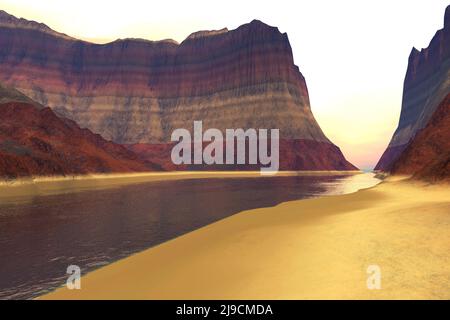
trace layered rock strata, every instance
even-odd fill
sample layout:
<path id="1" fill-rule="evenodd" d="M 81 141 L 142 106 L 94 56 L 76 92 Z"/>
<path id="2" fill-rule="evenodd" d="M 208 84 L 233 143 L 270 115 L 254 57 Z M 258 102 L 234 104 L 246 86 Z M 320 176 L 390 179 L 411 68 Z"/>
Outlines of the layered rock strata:
<path id="1" fill-rule="evenodd" d="M 286 169 L 351 170 L 356 168 L 346 161 L 340 150 L 329 141 L 320 128 L 311 112 L 305 79 L 293 61 L 292 52 L 287 35 L 259 21 L 255 20 L 234 30 L 203 31 L 194 33 L 179 44 L 172 40 L 152 41 L 137 39 L 124 39 L 101 45 L 80 41 L 58 33 L 43 25 L 16 18 L 4 12 L 0 14 L 0 80 L 17 88 L 41 104 L 51 107 L 58 115 L 72 119 L 81 126 L 117 143 L 131 145 L 147 145 L 150 150 L 153 145 L 168 144 L 173 130 L 179 128 L 190 128 L 194 120 L 202 120 L 205 129 L 216 128 L 223 131 L 227 128 L 255 128 L 280 129 L 280 137 L 289 143 L 283 144 L 287 149 L 280 152 L 289 158 L 280 160 L 290 164 Z M 300 154 L 309 161 L 300 160 L 294 154 Z M 163 160 L 168 166 L 170 161 L 166 156 Z M 161 157 L 147 152 L 142 154 Z"/>
<path id="2" fill-rule="evenodd" d="M 397 128 L 388 147 L 379 161 L 375 169 L 383 171 L 389 171 L 395 161 L 407 147 L 417 133 L 427 125 L 438 106 L 450 92 L 450 6 L 446 9 L 444 21 L 444 28 L 436 32 L 428 47 L 419 51 L 413 48 L 409 57 L 407 72 L 405 78 L 401 113 L 399 123 Z"/>
<path id="3" fill-rule="evenodd" d="M 50 108 L 42 106 L 22 95 L 16 90 L 0 85 L 0 178 L 15 178 L 29 176 L 75 175 L 93 173 L 118 173 L 144 171 L 161 170 L 160 166 L 140 159 L 132 152 L 120 145 L 107 141 L 100 136 L 87 129 L 81 129 L 74 121 L 58 117 Z"/>

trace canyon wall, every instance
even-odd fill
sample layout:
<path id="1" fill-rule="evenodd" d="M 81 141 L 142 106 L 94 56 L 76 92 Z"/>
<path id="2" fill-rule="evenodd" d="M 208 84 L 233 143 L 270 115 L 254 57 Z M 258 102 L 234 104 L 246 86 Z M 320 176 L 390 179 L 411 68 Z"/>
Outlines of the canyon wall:
<path id="1" fill-rule="evenodd" d="M 71 175 L 95 173 L 117 173 L 159 170 L 163 169 L 156 164 L 141 160 L 132 152 L 123 146 L 108 141 L 86 129 L 82 129 L 73 121 L 59 117 L 49 108 L 38 104 L 14 89 L 0 85 L 0 175 L 1 179 L 31 176 L 40 176 Z"/>
<path id="2" fill-rule="evenodd" d="M 139 39 L 124 39 L 101 45 L 78 40 L 52 30 L 43 24 L 16 18 L 4 12 L 0 12 L 0 81 L 15 87 L 41 104 L 50 107 L 59 115 L 74 120 L 83 128 L 87 128 L 109 140 L 128 145 L 135 150 L 146 150 L 141 156 L 160 157 L 159 150 L 153 146 L 169 144 L 172 131 L 178 128 L 191 128 L 194 120 L 202 120 L 204 128 L 217 128 L 221 130 L 228 128 L 279 128 L 284 148 L 279 153 L 291 158 L 281 159 L 286 165 L 283 169 L 352 170 L 356 168 L 346 161 L 340 150 L 329 141 L 320 128 L 311 112 L 306 82 L 293 60 L 292 52 L 287 35 L 280 33 L 278 29 L 255 20 L 234 30 L 203 31 L 194 33 L 179 44 L 172 40 L 150 41 Z M 166 156 L 162 161 L 171 161 Z M 157 150 L 156 154 L 147 150 Z"/>
<path id="3" fill-rule="evenodd" d="M 419 131 L 401 154 L 392 164 L 391 173 L 402 175 L 413 175 L 414 178 L 431 181 L 450 180 L 450 94 L 448 94 L 445 99 L 441 102 L 431 118 L 423 129 Z"/>
<path id="4" fill-rule="evenodd" d="M 444 28 L 436 32 L 428 47 L 419 51 L 413 48 L 409 57 L 408 66 L 405 79 L 401 112 L 399 123 L 397 128 L 388 147 L 382 156 L 375 168 L 376 170 L 389 171 L 395 161 L 407 147 L 417 133 L 426 126 L 433 115 L 438 106 L 450 92 L 450 6 L 445 10 Z"/>

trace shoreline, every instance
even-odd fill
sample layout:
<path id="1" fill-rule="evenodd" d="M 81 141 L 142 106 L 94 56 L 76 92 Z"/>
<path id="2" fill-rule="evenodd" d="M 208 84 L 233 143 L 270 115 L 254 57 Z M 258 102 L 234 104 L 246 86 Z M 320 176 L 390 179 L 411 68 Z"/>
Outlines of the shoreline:
<path id="1" fill-rule="evenodd" d="M 387 180 L 375 186 L 349 194 L 285 202 L 274 207 L 255 209 L 242 212 L 116 262 L 82 276 L 82 289 L 69 291 L 64 286 L 37 299 L 425 299 L 450 299 L 450 275 L 450 204 L 449 185 L 431 185 L 418 182 L 404 181 L 397 178 Z M 381 290 L 367 290 L 367 267 L 374 264 L 379 265 L 382 273 Z"/>
<path id="2" fill-rule="evenodd" d="M 160 181 L 199 179 L 228 178 L 247 178 L 293 176 L 326 175 L 354 175 L 364 173 L 361 171 L 279 171 L 275 175 L 267 176 L 262 176 L 259 171 L 172 171 L 170 172 L 121 173 L 107 174 L 95 174 L 71 176 L 59 176 L 47 177 L 43 176 L 22 178 L 10 180 L 0 180 L 0 200 L 6 200 L 10 198 L 39 195 L 53 195 L 65 193 L 112 188 L 126 185 Z"/>

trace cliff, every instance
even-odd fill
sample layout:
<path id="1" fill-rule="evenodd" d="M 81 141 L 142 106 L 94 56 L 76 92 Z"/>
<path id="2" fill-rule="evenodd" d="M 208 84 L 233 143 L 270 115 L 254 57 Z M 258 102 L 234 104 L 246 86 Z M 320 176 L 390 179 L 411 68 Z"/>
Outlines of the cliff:
<path id="1" fill-rule="evenodd" d="M 450 180 L 450 94 L 448 94 L 445 99 L 441 102 L 426 126 L 418 132 L 402 153 L 392 165 L 391 174 L 411 175 L 415 178 L 432 181 L 446 180 Z"/>
<path id="2" fill-rule="evenodd" d="M 58 117 L 51 109 L 40 105 L 21 94 L 17 90 L 0 85 L 0 178 L 14 178 L 25 176 L 69 175 L 76 174 L 143 171 L 160 170 L 161 168 L 157 165 L 139 160 L 136 155 L 124 147 L 105 140 L 100 135 L 94 134 L 87 129 L 80 129 L 74 121 Z"/>
<path id="3" fill-rule="evenodd" d="M 401 113 L 399 123 L 397 128 L 388 147 L 382 156 L 375 168 L 376 170 L 389 171 L 395 161 L 402 153 L 417 133 L 427 125 L 438 106 L 450 92 L 450 6 L 448 6 L 445 13 L 444 24 L 444 28 L 436 32 L 428 47 L 419 51 L 413 48 L 409 57 L 408 66 L 404 82 L 404 87 Z"/>
<path id="4" fill-rule="evenodd" d="M 285 169 L 308 169 L 310 162 L 316 164 L 313 169 L 351 170 L 356 168 L 346 161 L 340 150 L 327 139 L 314 118 L 310 108 L 307 86 L 304 78 L 293 61 L 292 51 L 286 34 L 279 33 L 278 29 L 255 20 L 234 30 L 202 31 L 194 33 L 179 44 L 171 40 L 159 41 L 150 41 L 135 39 L 124 39 L 101 45 L 80 41 L 47 29 L 39 24 L 24 21 L 3 13 L 0 17 L 0 80 L 15 87 L 43 105 L 49 106 L 58 114 L 76 121 L 79 125 L 117 143 L 142 146 L 138 149 L 155 150 L 154 145 L 168 144 L 173 130 L 179 128 L 191 128 L 194 120 L 202 120 L 205 128 L 216 128 L 223 131 L 227 128 L 278 128 L 287 148 L 302 147 L 297 150 L 280 150 L 280 153 L 294 157 L 283 161 L 296 165 Z M 151 152 L 144 152 L 141 156 L 161 157 Z M 166 157 L 162 161 L 167 163 L 171 160 Z"/>

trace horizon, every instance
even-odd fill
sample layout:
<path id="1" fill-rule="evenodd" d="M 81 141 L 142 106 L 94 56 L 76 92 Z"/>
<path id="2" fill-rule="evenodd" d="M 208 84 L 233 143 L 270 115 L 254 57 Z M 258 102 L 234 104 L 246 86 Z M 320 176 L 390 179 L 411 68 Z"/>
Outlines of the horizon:
<path id="1" fill-rule="evenodd" d="M 347 159 L 361 169 L 372 169 L 387 146 L 397 126 L 400 112 L 404 78 L 409 54 L 413 47 L 419 49 L 427 47 L 433 36 L 443 25 L 445 8 L 449 4 L 444 1 L 435 1 L 431 4 L 424 1 L 416 1 L 403 5 L 386 1 L 370 6 L 371 11 L 366 9 L 367 5 L 354 1 L 346 1 L 341 6 L 326 0 L 316 3 L 305 1 L 291 5 L 288 11 L 277 11 L 266 1 L 259 3 L 257 8 L 250 8 L 248 3 L 239 5 L 245 9 L 232 12 L 233 4 L 216 12 L 207 2 L 199 1 L 206 10 L 196 11 L 194 6 L 174 1 L 170 3 L 153 5 L 151 10 L 146 10 L 146 4 L 133 1 L 125 7 L 116 2 L 110 3 L 107 8 L 98 1 L 83 1 L 64 5 L 52 0 L 42 1 L 38 4 L 28 0 L 10 1 L 0 0 L 0 9 L 17 17 L 44 23 L 52 29 L 76 38 L 96 43 L 103 43 L 126 38 L 134 38 L 154 41 L 172 39 L 179 43 L 192 33 L 204 30 L 235 29 L 241 25 L 256 19 L 287 33 L 293 51 L 294 61 L 306 79 L 313 113 L 326 136 L 341 149 Z M 332 50 L 333 59 L 329 59 L 330 48 L 342 48 L 347 50 Z M 315 19 L 317 10 L 323 14 L 324 19 Z M 300 19 L 287 19 L 293 14 Z M 176 7 L 181 10 L 168 10 Z M 316 41 L 323 38 L 328 41 Z"/>

